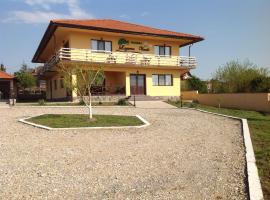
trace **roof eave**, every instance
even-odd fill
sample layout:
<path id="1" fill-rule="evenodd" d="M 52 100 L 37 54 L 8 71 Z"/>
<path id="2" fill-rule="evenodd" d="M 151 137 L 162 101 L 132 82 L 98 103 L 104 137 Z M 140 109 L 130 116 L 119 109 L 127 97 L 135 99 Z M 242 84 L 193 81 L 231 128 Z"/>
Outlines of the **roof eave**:
<path id="1" fill-rule="evenodd" d="M 193 41 L 186 43 L 185 43 L 181 45 L 178 46 L 181 47 L 182 47 L 190 45 L 204 40 L 204 38 L 200 37 L 202 38 L 199 38 Z"/>
<path id="2" fill-rule="evenodd" d="M 32 59 L 33 64 L 34 63 L 38 63 L 38 58 L 40 55 L 40 54 L 44 49 L 49 40 L 55 31 L 57 27 L 55 25 L 53 21 L 50 21 L 50 22 L 43 36 L 35 53 Z"/>

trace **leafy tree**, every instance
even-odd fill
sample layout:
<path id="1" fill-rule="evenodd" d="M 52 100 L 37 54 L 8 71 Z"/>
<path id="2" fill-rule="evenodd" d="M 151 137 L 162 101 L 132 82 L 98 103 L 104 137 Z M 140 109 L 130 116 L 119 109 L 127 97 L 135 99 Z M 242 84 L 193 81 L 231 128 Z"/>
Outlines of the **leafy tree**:
<path id="1" fill-rule="evenodd" d="M 60 72 L 64 77 L 64 84 L 66 88 L 72 91 L 75 91 L 80 98 L 80 99 L 89 110 L 89 118 L 91 121 L 92 117 L 92 112 L 91 87 L 95 85 L 102 85 L 104 81 L 105 75 L 102 67 L 97 67 L 86 65 L 82 63 L 71 63 L 67 64 L 62 62 L 60 62 L 58 66 L 59 66 Z M 76 80 L 73 79 L 73 77 L 76 77 Z"/>
<path id="2" fill-rule="evenodd" d="M 251 92 L 270 92 L 270 77 L 267 77 L 261 76 L 259 77 L 258 77 L 254 79 L 250 82 L 250 86 Z"/>
<path id="3" fill-rule="evenodd" d="M 18 85 L 24 89 L 34 87 L 36 84 L 36 79 L 31 72 L 31 70 L 32 69 L 28 68 L 27 64 L 23 63 L 19 71 L 14 73 L 14 74 L 18 81 Z"/>
<path id="4" fill-rule="evenodd" d="M 263 68 L 259 68 L 254 64 L 250 62 L 248 60 L 242 63 L 238 61 L 231 61 L 220 67 L 218 69 L 215 73 L 213 79 L 217 81 L 219 83 L 214 86 L 213 90 L 219 93 L 224 92 L 236 93 L 239 92 L 251 92 L 252 90 L 252 86 L 251 82 L 259 77 L 267 77 L 268 73 L 267 69 Z M 253 90 L 254 92 L 254 88 L 253 86 Z"/>
<path id="5" fill-rule="evenodd" d="M 2 62 L 0 65 L 0 71 L 6 72 L 6 68 Z"/>
<path id="6" fill-rule="evenodd" d="M 23 88 L 23 89 L 30 88 L 36 85 L 36 78 L 29 72 L 18 72 L 15 74 L 18 81 L 19 86 Z"/>
<path id="7" fill-rule="evenodd" d="M 201 93 L 206 93 L 207 91 L 207 87 L 206 83 L 199 78 L 195 76 L 193 76 L 189 79 L 187 79 L 187 86 L 189 90 L 197 90 Z"/>
<path id="8" fill-rule="evenodd" d="M 25 72 L 30 71 L 30 70 L 27 64 L 23 63 L 20 69 L 20 72 Z"/>

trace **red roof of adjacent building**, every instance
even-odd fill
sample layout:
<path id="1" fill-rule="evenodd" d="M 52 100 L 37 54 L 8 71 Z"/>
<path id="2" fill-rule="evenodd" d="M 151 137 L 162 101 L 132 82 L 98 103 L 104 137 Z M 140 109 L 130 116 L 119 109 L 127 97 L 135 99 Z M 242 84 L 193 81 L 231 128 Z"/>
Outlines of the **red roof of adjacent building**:
<path id="1" fill-rule="evenodd" d="M 15 78 L 11 75 L 5 72 L 1 71 L 0 72 L 0 79 L 12 79 Z"/>
<path id="2" fill-rule="evenodd" d="M 98 28 L 115 30 L 124 31 L 153 34 L 158 35 L 171 36 L 175 36 L 193 39 L 202 39 L 203 41 L 203 37 L 177 32 L 166 30 L 149 27 L 147 26 L 130 23 L 115 20 L 107 19 L 101 19 L 99 20 L 52 20 L 53 23 L 63 24 L 79 26 L 88 27 L 94 27 Z"/>

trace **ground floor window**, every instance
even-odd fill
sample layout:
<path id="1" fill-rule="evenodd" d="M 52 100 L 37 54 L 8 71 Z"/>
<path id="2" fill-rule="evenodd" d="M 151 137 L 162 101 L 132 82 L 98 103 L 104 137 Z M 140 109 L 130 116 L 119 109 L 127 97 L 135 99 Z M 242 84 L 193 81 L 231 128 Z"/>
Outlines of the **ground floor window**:
<path id="1" fill-rule="evenodd" d="M 153 86 L 172 86 L 173 84 L 172 78 L 172 74 L 153 74 L 152 76 L 152 80 Z"/>

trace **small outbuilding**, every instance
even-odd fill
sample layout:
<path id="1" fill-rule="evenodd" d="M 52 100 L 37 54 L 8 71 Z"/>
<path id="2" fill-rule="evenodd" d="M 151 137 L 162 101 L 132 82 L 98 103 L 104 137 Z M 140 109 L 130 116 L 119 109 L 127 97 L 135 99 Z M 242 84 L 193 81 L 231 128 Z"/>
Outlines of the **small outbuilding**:
<path id="1" fill-rule="evenodd" d="M 5 72 L 1 71 L 0 72 L 0 100 L 5 100 L 10 99 L 15 97 L 15 87 L 14 89 L 15 84 L 14 80 L 14 76 L 11 75 Z"/>

